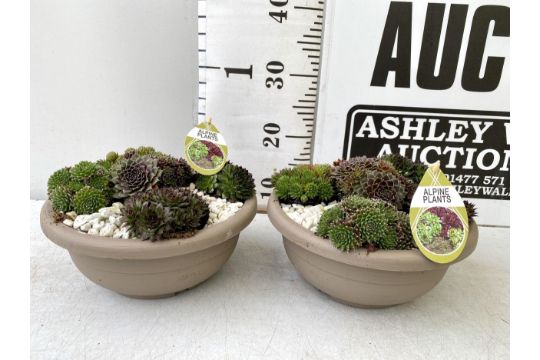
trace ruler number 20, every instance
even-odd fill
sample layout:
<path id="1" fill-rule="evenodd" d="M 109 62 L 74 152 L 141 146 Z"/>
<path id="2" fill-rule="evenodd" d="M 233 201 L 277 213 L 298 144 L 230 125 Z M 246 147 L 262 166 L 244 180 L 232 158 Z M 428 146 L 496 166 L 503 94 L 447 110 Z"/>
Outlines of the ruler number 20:
<path id="1" fill-rule="evenodd" d="M 287 19 L 287 10 L 280 10 L 279 12 L 277 11 L 271 11 L 269 12 L 269 16 L 276 21 L 280 23 Z M 288 0 L 270 0 L 270 2 L 273 6 L 278 7 L 282 7 L 288 4 Z"/>
<path id="2" fill-rule="evenodd" d="M 264 133 L 271 135 L 275 135 L 279 133 L 280 131 L 280 127 L 278 124 L 274 123 L 268 123 L 263 126 Z M 263 144 L 266 148 L 270 145 L 275 146 L 273 147 L 279 148 L 280 139 L 277 137 L 265 137 L 263 140 Z"/>
<path id="3" fill-rule="evenodd" d="M 278 61 L 270 61 L 267 65 L 266 67 L 267 71 L 271 73 L 272 74 L 280 74 L 284 69 L 284 64 Z M 283 79 L 280 77 L 268 77 L 265 82 L 267 88 L 270 88 L 274 86 L 278 89 L 282 89 L 283 87 Z"/>

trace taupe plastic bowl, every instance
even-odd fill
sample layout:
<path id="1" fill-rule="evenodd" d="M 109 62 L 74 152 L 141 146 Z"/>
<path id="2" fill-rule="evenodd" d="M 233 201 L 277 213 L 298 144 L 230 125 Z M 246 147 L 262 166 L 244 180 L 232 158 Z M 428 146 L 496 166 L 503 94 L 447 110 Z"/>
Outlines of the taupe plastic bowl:
<path id="1" fill-rule="evenodd" d="M 40 221 L 42 230 L 51 241 L 67 250 L 76 266 L 88 279 L 101 286 L 127 296 L 137 298 L 158 298 L 171 296 L 202 283 L 218 271 L 231 255 L 236 245 L 240 233 L 254 218 L 257 206 L 255 197 L 245 202 L 237 213 L 227 220 L 200 231 L 190 238 L 165 240 L 153 242 L 136 239 L 118 239 L 90 235 L 82 233 L 54 220 L 51 203 L 46 201 L 41 211 Z"/>
<path id="2" fill-rule="evenodd" d="M 385 307 L 409 302 L 431 290 L 443 277 L 451 264 L 437 264 L 424 257 L 419 250 L 379 250 L 368 254 L 365 248 L 350 253 L 342 252 L 334 247 L 329 240 L 318 237 L 289 218 L 282 209 L 276 196 L 272 193 L 267 206 L 268 215 L 273 225 L 282 233 L 285 250 L 290 260 L 296 269 L 305 280 L 339 302 L 358 307 Z M 468 240 L 465 248 L 460 256 L 453 264 L 464 259 L 472 253 L 476 247 L 478 238 L 478 226 L 473 222 L 470 227 Z"/>

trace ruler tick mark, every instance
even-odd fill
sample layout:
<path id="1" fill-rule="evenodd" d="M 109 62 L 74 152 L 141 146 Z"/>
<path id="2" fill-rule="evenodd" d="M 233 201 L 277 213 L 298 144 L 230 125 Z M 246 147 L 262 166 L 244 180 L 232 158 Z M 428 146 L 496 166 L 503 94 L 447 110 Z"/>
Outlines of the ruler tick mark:
<path id="1" fill-rule="evenodd" d="M 307 139 L 311 139 L 311 136 L 295 135 L 285 135 L 286 138 L 292 138 Z"/>
<path id="2" fill-rule="evenodd" d="M 315 78 L 319 77 L 317 75 L 305 74 L 289 74 L 290 76 L 297 77 L 310 77 Z"/>
<path id="3" fill-rule="evenodd" d="M 295 9 L 308 10 L 319 11 L 323 12 L 322 11 L 325 9 L 312 7 L 298 6 L 294 6 Z"/>
<path id="4" fill-rule="evenodd" d="M 301 44 L 314 45 L 318 45 L 322 44 L 320 42 L 316 42 L 302 41 L 297 41 L 297 43 Z"/>

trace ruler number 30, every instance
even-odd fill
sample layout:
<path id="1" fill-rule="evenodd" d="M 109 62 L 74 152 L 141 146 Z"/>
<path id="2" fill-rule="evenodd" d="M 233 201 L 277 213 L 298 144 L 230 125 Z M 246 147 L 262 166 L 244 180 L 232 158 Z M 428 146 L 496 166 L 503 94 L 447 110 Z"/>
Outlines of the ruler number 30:
<path id="1" fill-rule="evenodd" d="M 266 67 L 267 71 L 271 73 L 272 74 L 280 74 L 284 69 L 284 64 L 278 61 L 270 61 L 267 65 Z M 267 88 L 270 88 L 274 86 L 278 89 L 282 89 L 283 87 L 283 79 L 280 77 L 268 77 L 265 83 Z"/>
<path id="2" fill-rule="evenodd" d="M 279 12 L 277 11 L 271 11 L 269 12 L 269 16 L 277 22 L 282 23 L 284 19 L 285 21 L 287 18 L 287 10 L 280 10 Z M 275 7 L 282 7 L 288 4 L 288 0 L 270 0 L 270 3 Z"/>

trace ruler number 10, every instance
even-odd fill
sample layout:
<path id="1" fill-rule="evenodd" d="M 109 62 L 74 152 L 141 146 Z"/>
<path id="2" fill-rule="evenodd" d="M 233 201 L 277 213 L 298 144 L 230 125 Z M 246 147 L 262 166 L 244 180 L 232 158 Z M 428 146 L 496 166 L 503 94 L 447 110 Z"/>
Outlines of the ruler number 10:
<path id="1" fill-rule="evenodd" d="M 271 73 L 272 74 L 280 74 L 284 69 L 284 64 L 278 61 L 270 61 L 267 65 L 266 67 L 267 71 Z M 283 87 L 283 79 L 280 77 L 268 77 L 265 82 L 267 88 L 270 88 L 274 86 L 278 89 L 282 89 Z"/>
<path id="2" fill-rule="evenodd" d="M 279 12 L 277 11 L 271 11 L 269 12 L 269 16 L 276 21 L 280 23 L 287 19 L 287 10 L 280 10 Z M 270 0 L 270 3 L 275 7 L 282 7 L 288 4 L 288 0 Z"/>

